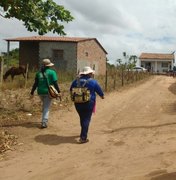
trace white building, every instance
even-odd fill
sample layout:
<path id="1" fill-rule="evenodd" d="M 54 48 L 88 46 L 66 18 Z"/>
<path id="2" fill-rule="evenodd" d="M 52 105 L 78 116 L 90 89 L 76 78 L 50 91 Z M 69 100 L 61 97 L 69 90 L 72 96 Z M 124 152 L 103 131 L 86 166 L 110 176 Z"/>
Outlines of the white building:
<path id="1" fill-rule="evenodd" d="M 171 69 L 173 69 L 173 68 L 175 61 L 174 54 L 172 53 L 173 54 L 168 54 L 152 53 L 142 53 L 139 57 L 140 62 L 141 66 L 155 73 L 161 73 L 166 72 Z"/>

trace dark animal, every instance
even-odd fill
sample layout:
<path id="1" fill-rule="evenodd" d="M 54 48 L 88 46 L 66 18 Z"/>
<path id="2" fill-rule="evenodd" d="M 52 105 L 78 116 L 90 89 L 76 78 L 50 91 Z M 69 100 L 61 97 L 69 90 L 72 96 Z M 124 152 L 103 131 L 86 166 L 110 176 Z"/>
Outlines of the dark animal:
<path id="1" fill-rule="evenodd" d="M 3 76 L 4 81 L 5 80 L 9 77 L 7 76 L 11 76 L 12 81 L 14 78 L 14 76 L 19 75 L 21 75 L 22 74 L 25 79 L 26 68 L 24 66 L 20 66 L 18 67 L 12 67 L 8 70 L 6 72 Z"/>

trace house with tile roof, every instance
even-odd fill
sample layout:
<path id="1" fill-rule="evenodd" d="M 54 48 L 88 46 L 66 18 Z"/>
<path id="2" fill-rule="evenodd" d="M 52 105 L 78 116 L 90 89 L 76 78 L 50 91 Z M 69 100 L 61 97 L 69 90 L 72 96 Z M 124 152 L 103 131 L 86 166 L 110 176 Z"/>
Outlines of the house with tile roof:
<path id="1" fill-rule="evenodd" d="M 19 64 L 24 65 L 28 64 L 30 69 L 36 69 L 40 67 L 43 58 L 48 58 L 54 63 L 57 70 L 71 72 L 76 73 L 80 71 L 84 66 L 88 66 L 92 67 L 97 75 L 105 75 L 106 69 L 106 57 L 107 53 L 106 51 L 96 38 L 92 38 L 70 37 L 64 37 L 56 36 L 58 37 L 38 36 L 34 36 L 30 37 L 24 37 L 4 39 L 8 42 L 8 49 L 10 49 L 10 42 L 19 42 Z"/>
<path id="2" fill-rule="evenodd" d="M 174 53 L 170 54 L 153 53 L 142 53 L 139 57 L 140 62 L 141 66 L 147 69 L 152 72 L 157 73 L 164 73 L 171 69 L 173 69 L 174 64 L 175 60 Z"/>

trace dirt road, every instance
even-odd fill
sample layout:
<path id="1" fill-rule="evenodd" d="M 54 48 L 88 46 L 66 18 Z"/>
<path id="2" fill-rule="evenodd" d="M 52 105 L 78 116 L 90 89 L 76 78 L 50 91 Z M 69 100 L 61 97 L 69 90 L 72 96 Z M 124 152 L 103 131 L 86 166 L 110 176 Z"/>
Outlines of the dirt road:
<path id="1" fill-rule="evenodd" d="M 128 89 L 107 94 L 104 100 L 98 99 L 96 112 L 93 116 L 89 132 L 89 138 L 90 142 L 85 144 L 78 144 L 77 141 L 80 130 L 78 117 L 73 106 L 68 110 L 55 112 L 54 114 L 50 114 L 49 128 L 41 130 L 36 123 L 41 121 L 32 116 L 32 123 L 28 124 L 24 124 L 12 128 L 20 137 L 18 146 L 16 151 L 8 152 L 8 158 L 0 162 L 0 179 L 3 180 L 175 180 L 176 178 L 176 86 L 174 78 L 165 76 L 157 76 L 144 83 Z"/>

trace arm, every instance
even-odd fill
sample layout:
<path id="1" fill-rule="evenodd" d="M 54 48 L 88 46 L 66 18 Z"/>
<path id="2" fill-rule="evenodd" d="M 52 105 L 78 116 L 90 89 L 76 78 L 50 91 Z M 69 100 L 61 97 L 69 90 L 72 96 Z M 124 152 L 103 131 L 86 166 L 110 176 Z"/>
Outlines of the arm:
<path id="1" fill-rule="evenodd" d="M 38 78 L 36 76 L 35 81 L 31 90 L 31 93 L 29 94 L 34 95 L 34 91 L 35 91 L 38 85 Z"/>
<path id="2" fill-rule="evenodd" d="M 56 80 L 55 82 L 54 80 L 53 84 L 58 93 L 60 93 L 60 89 Z"/>
<path id="3" fill-rule="evenodd" d="M 96 82 L 95 88 L 95 92 L 103 99 L 104 99 L 104 94 L 102 89 L 98 83 Z"/>
<path id="4" fill-rule="evenodd" d="M 71 83 L 70 90 L 71 92 L 72 90 L 72 88 L 76 87 L 76 80 L 75 80 Z"/>

